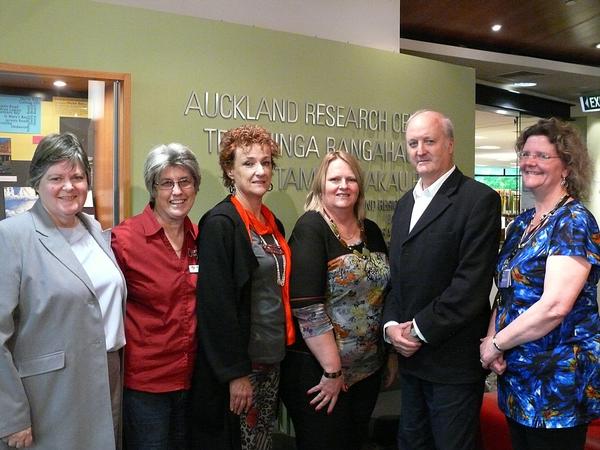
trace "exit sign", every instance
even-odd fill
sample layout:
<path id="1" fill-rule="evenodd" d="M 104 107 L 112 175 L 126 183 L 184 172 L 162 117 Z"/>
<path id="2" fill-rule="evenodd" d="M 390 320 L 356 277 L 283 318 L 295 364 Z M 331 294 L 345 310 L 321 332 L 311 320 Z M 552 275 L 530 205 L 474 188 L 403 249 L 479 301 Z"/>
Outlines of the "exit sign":
<path id="1" fill-rule="evenodd" d="M 581 96 L 580 101 L 583 112 L 589 112 L 600 111 L 600 94 L 595 95 L 591 95 Z"/>

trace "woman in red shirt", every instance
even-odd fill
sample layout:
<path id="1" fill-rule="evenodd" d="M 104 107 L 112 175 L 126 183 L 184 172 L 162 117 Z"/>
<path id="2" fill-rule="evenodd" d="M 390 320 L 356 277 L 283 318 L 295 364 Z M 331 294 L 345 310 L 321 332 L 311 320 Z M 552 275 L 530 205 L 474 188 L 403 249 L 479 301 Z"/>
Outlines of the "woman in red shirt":
<path id="1" fill-rule="evenodd" d="M 186 407 L 196 349 L 196 303 L 195 288 L 198 268 L 195 241 L 198 228 L 187 218 L 200 186 L 200 175 L 197 161 L 193 153 L 181 144 L 173 143 L 154 148 L 147 156 L 144 168 L 145 185 L 150 195 L 149 203 L 141 213 L 125 221 L 112 230 L 112 246 L 118 262 L 125 276 L 128 290 L 125 324 L 126 345 L 123 408 L 124 439 L 128 450 L 167 449 L 180 449 L 186 447 Z"/>

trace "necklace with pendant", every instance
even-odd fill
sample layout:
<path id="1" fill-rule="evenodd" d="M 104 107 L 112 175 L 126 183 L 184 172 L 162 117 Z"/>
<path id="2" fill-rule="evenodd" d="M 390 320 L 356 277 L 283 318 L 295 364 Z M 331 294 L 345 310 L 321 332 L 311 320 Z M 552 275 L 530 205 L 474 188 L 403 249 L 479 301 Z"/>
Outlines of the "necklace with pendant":
<path id="1" fill-rule="evenodd" d="M 524 230 L 516 245 L 507 257 L 502 264 L 502 268 L 497 276 L 496 285 L 500 288 L 509 288 L 512 284 L 512 271 L 514 267 L 512 261 L 522 248 L 526 246 L 533 238 L 533 237 L 538 231 L 555 212 L 569 200 L 569 194 L 564 194 L 551 211 L 541 215 L 540 220 L 537 225 L 531 228 L 531 223 L 536 214 L 532 217 L 530 222 Z M 495 300 L 498 306 L 502 306 L 502 298 L 501 291 L 499 290 Z"/>
<path id="2" fill-rule="evenodd" d="M 528 225 L 520 239 L 517 246 L 517 249 L 520 249 L 527 245 L 531 239 L 535 234 L 544 224 L 547 220 L 550 217 L 561 207 L 566 203 L 569 198 L 569 194 L 565 194 L 555 205 L 552 210 L 546 213 L 541 215 L 538 224 L 532 227 L 531 228 L 535 214 L 532 218 L 529 225 Z"/>
<path id="3" fill-rule="evenodd" d="M 286 262 L 284 252 L 279 243 L 274 235 L 272 235 L 273 240 L 275 244 L 268 244 L 262 235 L 255 232 L 259 238 L 261 242 L 261 246 L 266 253 L 271 255 L 275 261 L 276 271 L 276 278 L 278 286 L 284 286 L 285 282 L 285 276 Z M 281 267 L 279 260 L 281 257 Z"/>
<path id="4" fill-rule="evenodd" d="M 370 255 L 370 251 L 367 247 L 366 236 L 364 230 L 364 225 L 362 221 L 358 221 L 359 229 L 362 242 L 362 250 L 359 252 L 355 247 L 357 246 L 349 246 L 346 242 L 341 236 L 338 227 L 328 213 L 323 209 L 323 215 L 331 230 L 334 235 L 341 245 L 351 252 L 356 256 L 362 259 L 367 259 Z"/>
<path id="5" fill-rule="evenodd" d="M 512 271 L 515 266 L 511 263 L 521 249 L 522 249 L 531 241 L 537 232 L 555 212 L 567 202 L 569 198 L 569 194 L 565 194 L 556 204 L 552 210 L 545 214 L 541 215 L 539 223 L 530 229 L 531 222 L 533 222 L 535 215 L 531 218 L 530 224 L 525 228 L 517 244 L 512 250 L 502 264 L 502 268 L 498 274 L 496 282 L 499 288 L 509 288 L 512 284 Z M 495 300 L 499 306 L 502 304 L 502 300 L 500 290 L 496 299 Z"/>

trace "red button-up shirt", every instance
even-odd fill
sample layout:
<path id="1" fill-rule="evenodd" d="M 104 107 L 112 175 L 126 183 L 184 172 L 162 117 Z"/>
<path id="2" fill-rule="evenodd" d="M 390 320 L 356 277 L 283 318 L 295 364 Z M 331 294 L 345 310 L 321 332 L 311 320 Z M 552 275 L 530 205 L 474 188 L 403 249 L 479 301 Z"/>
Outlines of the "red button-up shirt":
<path id="1" fill-rule="evenodd" d="M 197 275 L 189 266 L 197 264 L 196 245 L 197 228 L 186 216 L 184 244 L 179 258 L 173 249 L 164 231 L 148 204 L 142 213 L 125 221 L 112 230 L 112 248 L 126 279 L 128 293 L 125 322 L 126 345 L 125 350 L 125 387 L 146 392 L 158 393 L 189 389 L 196 349 L 196 299 L 195 290 Z"/>

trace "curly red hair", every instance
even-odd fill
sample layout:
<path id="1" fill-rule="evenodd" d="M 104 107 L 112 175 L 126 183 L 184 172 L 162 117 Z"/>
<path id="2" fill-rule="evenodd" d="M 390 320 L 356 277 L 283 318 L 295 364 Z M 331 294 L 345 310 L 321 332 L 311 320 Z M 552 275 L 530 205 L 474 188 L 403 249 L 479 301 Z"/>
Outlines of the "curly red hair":
<path id="1" fill-rule="evenodd" d="M 222 172 L 223 185 L 228 188 L 233 187 L 233 181 L 228 174 L 233 167 L 236 151 L 239 148 L 246 149 L 255 144 L 259 145 L 264 149 L 269 149 L 273 161 L 272 166 L 276 167 L 274 159 L 279 157 L 281 153 L 278 145 L 273 139 L 270 133 L 263 127 L 256 125 L 243 125 L 228 131 L 223 135 L 220 145 L 219 162 Z"/>

